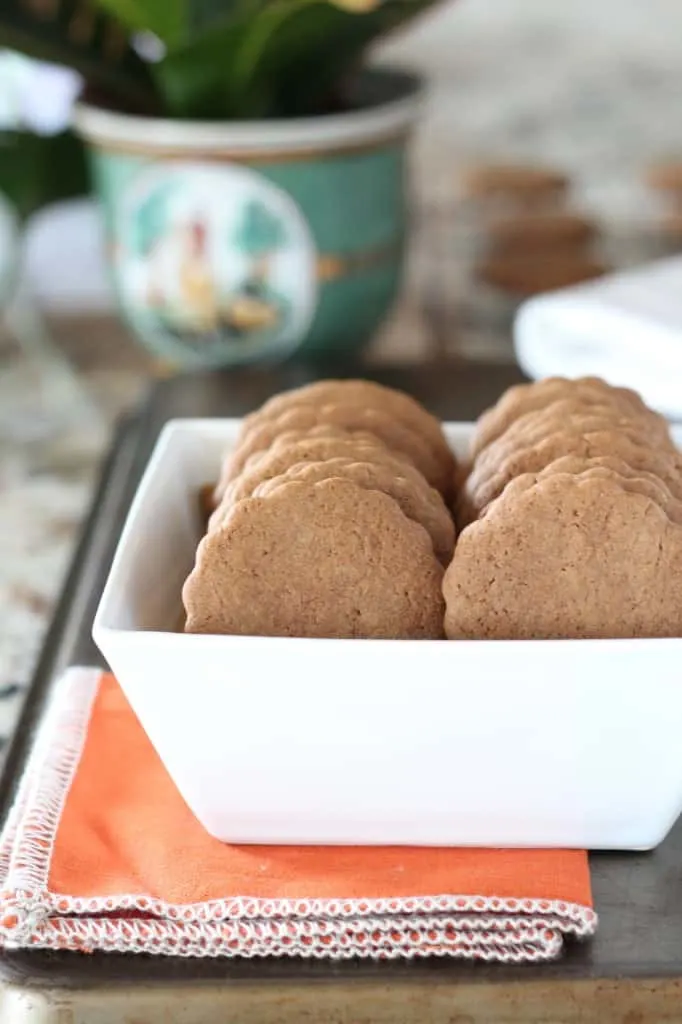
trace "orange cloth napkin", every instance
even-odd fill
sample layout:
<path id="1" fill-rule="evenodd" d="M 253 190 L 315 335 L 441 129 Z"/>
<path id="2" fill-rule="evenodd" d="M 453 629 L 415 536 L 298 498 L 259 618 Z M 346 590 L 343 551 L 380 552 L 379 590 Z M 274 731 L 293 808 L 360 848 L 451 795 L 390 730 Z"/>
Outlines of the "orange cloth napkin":
<path id="1" fill-rule="evenodd" d="M 588 936 L 595 930 L 587 855 L 581 851 L 349 847 L 233 846 L 214 840 L 194 818 L 166 772 L 114 678 L 93 669 L 70 669 L 57 685 L 0 842 L 0 942 L 7 946 L 143 952 L 190 956 L 294 955 L 337 958 L 357 956 L 387 958 L 444 955 L 513 961 L 550 959 L 560 953 L 565 935 Z"/>

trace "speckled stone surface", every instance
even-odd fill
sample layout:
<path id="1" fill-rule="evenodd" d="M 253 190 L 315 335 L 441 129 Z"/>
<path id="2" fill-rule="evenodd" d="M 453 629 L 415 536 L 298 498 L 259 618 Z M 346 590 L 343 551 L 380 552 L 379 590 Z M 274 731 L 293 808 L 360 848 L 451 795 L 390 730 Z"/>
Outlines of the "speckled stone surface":
<path id="1" fill-rule="evenodd" d="M 415 146 L 415 229 L 407 295 L 374 348 L 374 357 L 413 360 L 475 352 L 491 358 L 510 358 L 508 305 L 487 294 L 474 294 L 465 267 L 477 245 L 475 232 L 457 202 L 457 166 L 478 159 L 525 159 L 559 165 L 574 175 L 576 204 L 597 212 L 609 226 L 607 240 L 618 263 L 636 261 L 656 252 L 657 240 L 649 230 L 659 213 L 656 199 L 641 186 L 645 165 L 670 153 L 682 153 L 682 125 L 679 96 L 682 7 L 677 0 L 548 3 L 544 0 L 460 0 L 437 11 L 385 50 L 386 59 L 408 61 L 431 75 L 434 83 Z M 21 346 L 4 336 L 0 342 L 0 740 L 10 730 L 90 497 L 93 479 L 116 414 L 137 398 L 151 369 L 113 322 L 102 325 L 61 324 L 59 344 L 51 347 L 28 331 Z M 467 303 L 473 297 L 481 316 L 475 323 Z"/>
<path id="2" fill-rule="evenodd" d="M 5 333 L 0 341 L 0 607 L 2 615 L 0 634 L 0 745 L 18 710 L 21 692 L 29 677 L 86 508 L 98 463 L 106 444 L 108 415 L 93 407 L 82 380 L 69 374 L 60 362 L 50 360 L 50 349 L 26 353 Z"/>

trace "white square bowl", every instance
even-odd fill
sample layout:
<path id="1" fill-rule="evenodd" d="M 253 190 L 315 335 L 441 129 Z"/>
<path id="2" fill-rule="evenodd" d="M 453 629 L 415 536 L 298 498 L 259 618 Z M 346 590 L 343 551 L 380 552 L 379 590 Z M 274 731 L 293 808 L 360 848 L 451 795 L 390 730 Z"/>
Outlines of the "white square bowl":
<path id="1" fill-rule="evenodd" d="M 181 794 L 206 829 L 220 840 L 247 843 L 462 845 L 650 849 L 663 839 L 682 810 L 682 639 L 571 641 L 373 641 L 185 635 L 178 631 L 181 586 L 191 567 L 201 530 L 196 489 L 216 477 L 221 458 L 240 428 L 235 420 L 176 420 L 166 426 L 153 453 L 126 522 L 94 622 L 93 635 Z M 472 425 L 445 425 L 455 451 L 465 445 Z"/>

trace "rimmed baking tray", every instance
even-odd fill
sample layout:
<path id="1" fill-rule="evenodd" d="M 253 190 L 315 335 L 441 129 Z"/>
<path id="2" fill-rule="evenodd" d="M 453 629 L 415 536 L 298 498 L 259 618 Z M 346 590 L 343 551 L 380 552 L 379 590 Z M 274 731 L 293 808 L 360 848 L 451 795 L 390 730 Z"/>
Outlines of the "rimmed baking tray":
<path id="1" fill-rule="evenodd" d="M 475 1021 L 620 1020 L 630 1011 L 643 1022 L 679 1012 L 679 983 L 682 977 L 682 826 L 680 822 L 654 854 L 594 854 L 591 859 L 595 904 L 600 916 L 600 930 L 592 943 L 571 945 L 558 963 L 540 967 L 453 963 L 442 959 L 418 963 L 342 964 L 259 961 L 192 960 L 124 955 L 7 951 L 0 954 L 0 978 L 11 998 L 7 1020 L 109 1021 L 128 1019 L 176 1021 L 283 1021 L 309 1019 L 324 1021 Z M 242 416 L 272 393 L 316 377 L 340 372 L 335 368 L 296 367 L 272 372 L 193 375 L 161 382 L 135 417 L 121 425 L 103 469 L 100 484 L 38 666 L 0 785 L 0 813 L 5 816 L 55 674 L 68 664 L 101 664 L 91 637 L 92 620 L 127 509 L 150 452 L 165 422 L 176 417 Z M 511 367 L 465 364 L 445 369 L 388 369 L 380 373 L 347 369 L 411 391 L 441 417 L 472 418 L 521 376 Z M 28 1016 L 28 1006 L 54 1007 L 63 1016 Z M 595 1016 L 576 1015 L 576 1000 L 593 1000 Z"/>

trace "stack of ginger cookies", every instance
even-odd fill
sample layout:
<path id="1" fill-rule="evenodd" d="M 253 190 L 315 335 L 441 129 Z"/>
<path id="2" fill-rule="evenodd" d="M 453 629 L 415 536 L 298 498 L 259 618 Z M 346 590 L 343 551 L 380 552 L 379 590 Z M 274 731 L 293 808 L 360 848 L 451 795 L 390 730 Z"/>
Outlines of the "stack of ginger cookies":
<path id="1" fill-rule="evenodd" d="M 445 631 L 449 639 L 518 639 L 656 637 L 682 636 L 682 465 L 664 419 L 646 407 L 633 390 L 610 387 L 596 377 L 569 381 L 555 378 L 512 388 L 477 423 L 471 446 L 471 461 L 456 498 L 456 517 L 462 529 L 455 555 L 444 577 Z"/>
<path id="2" fill-rule="evenodd" d="M 575 381 L 552 379 L 511 389 L 477 421 L 467 465 L 457 463 L 438 421 L 410 396 L 370 382 L 326 380 L 275 396 L 244 420 L 237 443 L 224 459 L 220 479 L 211 496 L 211 514 L 183 593 L 187 632 L 271 636 L 408 639 L 520 639 L 679 636 L 682 623 L 682 463 L 663 419 L 645 406 L 636 393 L 588 377 Z"/>
<path id="3" fill-rule="evenodd" d="M 311 637 L 436 639 L 443 637 L 444 603 L 442 592 L 443 569 L 452 559 L 456 530 L 447 503 L 451 499 L 456 466 L 439 421 L 408 395 L 369 382 L 328 380 L 275 396 L 244 420 L 235 448 L 226 457 L 214 496 L 216 505 L 197 553 L 196 564 L 183 589 L 187 632 Z"/>

